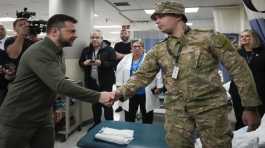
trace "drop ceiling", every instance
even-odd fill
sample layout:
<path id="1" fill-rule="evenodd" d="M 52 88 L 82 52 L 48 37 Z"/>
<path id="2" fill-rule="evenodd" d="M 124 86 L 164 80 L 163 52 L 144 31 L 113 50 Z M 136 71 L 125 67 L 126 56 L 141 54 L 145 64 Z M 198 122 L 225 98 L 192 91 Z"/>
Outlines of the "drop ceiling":
<path id="1" fill-rule="evenodd" d="M 155 26 L 150 20 L 150 16 L 144 12 L 144 9 L 154 9 L 155 5 L 155 1 L 165 1 L 163 0 L 95 0 L 95 13 L 99 15 L 95 19 L 95 25 L 114 25 L 131 24 L 131 26 L 136 28 L 136 30 L 143 30 L 155 28 Z M 201 21 L 209 22 L 203 24 L 210 24 L 206 27 L 213 27 L 213 19 L 212 12 L 213 8 L 222 7 L 232 7 L 241 5 L 241 0 L 184 0 L 184 7 L 200 7 L 198 13 L 187 14 L 188 19 L 195 22 L 194 26 L 199 28 L 202 26 L 196 26 L 196 22 Z M 24 7 L 28 7 L 28 11 L 33 11 L 37 13 L 36 18 L 41 19 L 47 19 L 49 15 L 48 13 L 49 11 L 48 7 L 49 0 L 0 0 L 0 17 L 7 17 L 5 16 L 15 17 L 16 10 L 22 11 Z M 124 2 L 129 4 L 129 6 L 117 6 L 113 3 L 118 3 L 120 2 Z"/>

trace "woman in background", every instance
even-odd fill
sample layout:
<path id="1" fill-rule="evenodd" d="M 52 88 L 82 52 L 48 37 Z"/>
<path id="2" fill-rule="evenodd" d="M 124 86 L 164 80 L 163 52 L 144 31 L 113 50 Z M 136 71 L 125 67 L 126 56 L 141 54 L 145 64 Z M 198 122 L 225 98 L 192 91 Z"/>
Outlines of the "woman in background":
<path id="1" fill-rule="evenodd" d="M 245 59 L 249 66 L 252 72 L 254 79 L 256 83 L 256 87 L 261 100 L 263 104 L 258 108 L 261 118 L 265 112 L 265 77 L 264 79 L 265 73 L 265 52 L 264 47 L 261 46 L 261 43 L 258 36 L 254 31 L 250 30 L 246 30 L 242 32 L 240 36 L 240 45 L 241 47 L 239 51 L 239 54 Z"/>
<path id="2" fill-rule="evenodd" d="M 132 99 L 126 101 L 122 103 L 122 107 L 125 112 L 125 121 L 131 122 L 135 122 L 136 115 L 139 105 L 142 116 L 142 122 L 145 123 L 152 123 L 153 121 L 153 110 L 155 107 L 159 102 L 159 100 L 156 94 L 159 94 L 161 89 L 162 89 L 163 85 L 162 83 L 161 72 L 159 72 L 155 80 L 148 85 L 148 86 L 144 88 L 140 88 L 137 92 L 132 98 Z M 127 82 L 128 79 L 139 69 L 141 65 L 144 60 L 145 55 L 144 50 L 144 43 L 139 40 L 135 40 L 131 42 L 131 53 L 125 56 L 119 63 L 117 67 L 116 74 L 116 86 L 118 87 L 122 85 Z"/>
<path id="3" fill-rule="evenodd" d="M 265 51 L 262 47 L 260 43 L 260 41 L 257 35 L 254 31 L 250 30 L 244 30 L 240 35 L 240 43 L 239 53 L 245 60 L 248 64 L 251 71 L 252 71 L 253 77 L 255 81 L 257 90 L 261 101 L 262 101 L 263 105 L 259 106 L 258 111 L 258 112 L 261 118 L 262 117 L 265 111 L 265 81 L 264 77 L 265 73 Z M 237 121 L 236 123 L 235 130 L 236 130 L 244 126 L 245 126 L 241 118 L 243 110 L 243 108 L 241 104 L 241 100 L 236 86 L 232 81 L 230 85 L 230 87 L 229 92 L 232 98 L 233 102 L 233 106 L 235 113 Z M 251 131 L 256 129 L 258 125 L 255 127 L 249 128 L 248 131 Z"/>

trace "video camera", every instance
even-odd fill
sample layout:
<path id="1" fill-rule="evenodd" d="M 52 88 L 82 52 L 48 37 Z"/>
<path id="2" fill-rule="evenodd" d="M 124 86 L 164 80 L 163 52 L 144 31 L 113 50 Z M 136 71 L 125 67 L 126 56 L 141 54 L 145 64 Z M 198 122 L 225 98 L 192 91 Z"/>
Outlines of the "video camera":
<path id="1" fill-rule="evenodd" d="M 36 15 L 36 13 L 35 12 L 31 12 L 27 11 L 27 8 L 24 8 L 24 11 L 18 12 L 20 11 L 16 11 L 16 14 L 17 18 L 24 18 L 28 19 L 28 21 L 30 24 L 29 29 L 30 27 L 30 34 L 32 34 L 36 35 L 41 33 L 42 32 L 46 32 L 47 28 L 47 21 L 43 20 L 29 20 L 30 17 L 31 19 L 31 17 Z"/>

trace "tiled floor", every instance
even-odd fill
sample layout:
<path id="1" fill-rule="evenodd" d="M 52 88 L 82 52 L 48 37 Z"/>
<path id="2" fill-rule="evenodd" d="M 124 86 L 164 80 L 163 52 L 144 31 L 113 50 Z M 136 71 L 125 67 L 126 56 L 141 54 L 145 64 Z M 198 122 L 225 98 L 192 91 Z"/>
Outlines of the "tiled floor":
<path id="1" fill-rule="evenodd" d="M 82 137 L 86 134 L 87 130 L 90 127 L 88 126 L 84 127 L 83 126 L 81 131 L 76 131 L 71 135 L 70 136 L 65 142 L 56 141 L 55 144 L 55 148 L 79 148 L 76 145 L 79 139 L 81 139 L 81 137 Z"/>

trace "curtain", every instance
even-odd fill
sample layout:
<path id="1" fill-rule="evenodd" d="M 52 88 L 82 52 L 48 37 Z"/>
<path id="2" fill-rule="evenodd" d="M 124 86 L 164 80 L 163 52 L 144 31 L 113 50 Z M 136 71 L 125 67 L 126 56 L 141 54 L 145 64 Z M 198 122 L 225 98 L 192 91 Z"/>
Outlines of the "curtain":
<path id="1" fill-rule="evenodd" d="M 253 30 L 258 34 L 262 43 L 263 47 L 265 47 L 265 20 L 264 18 L 260 18 L 258 19 L 254 19 L 250 20 L 250 25 Z"/>
<path id="2" fill-rule="evenodd" d="M 144 41 L 144 45 L 145 51 L 146 52 L 152 48 L 156 43 L 166 38 L 166 35 L 158 31 L 152 30 L 148 31 L 134 31 L 134 39 L 140 39 Z"/>
<path id="3" fill-rule="evenodd" d="M 262 43 L 262 46 L 265 47 L 265 20 L 264 15 L 265 11 L 263 10 L 259 10 L 255 7 L 254 2 L 253 0 L 242 0 L 245 5 L 246 9 L 247 7 L 249 11 L 247 11 L 249 15 L 250 23 L 251 28 L 258 34 Z M 264 6 L 265 2 L 264 0 L 259 0 L 261 1 L 255 1 L 256 6 L 260 5 L 263 6 Z"/>

